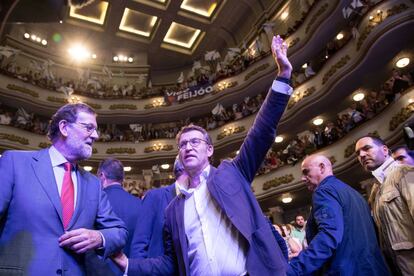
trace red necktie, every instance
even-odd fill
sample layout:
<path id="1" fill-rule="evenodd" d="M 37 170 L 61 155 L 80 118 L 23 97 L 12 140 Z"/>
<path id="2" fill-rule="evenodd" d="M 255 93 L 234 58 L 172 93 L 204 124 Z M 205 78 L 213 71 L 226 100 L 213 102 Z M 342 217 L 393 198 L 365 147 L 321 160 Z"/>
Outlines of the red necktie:
<path id="1" fill-rule="evenodd" d="M 71 176 L 71 171 L 72 167 L 71 163 L 67 162 L 68 163 L 64 163 L 65 172 L 64 174 L 62 187 L 61 194 L 62 212 L 63 218 L 63 225 L 66 230 L 68 226 L 73 214 L 74 210 L 74 191 L 73 182 Z"/>

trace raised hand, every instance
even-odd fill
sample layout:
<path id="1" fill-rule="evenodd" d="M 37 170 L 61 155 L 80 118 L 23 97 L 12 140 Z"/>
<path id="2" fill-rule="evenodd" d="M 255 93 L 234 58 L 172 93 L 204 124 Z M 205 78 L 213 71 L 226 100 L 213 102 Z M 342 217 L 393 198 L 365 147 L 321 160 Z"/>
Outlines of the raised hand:
<path id="1" fill-rule="evenodd" d="M 278 67 L 278 76 L 289 79 L 291 78 L 292 66 L 287 56 L 287 49 L 288 47 L 286 42 L 278 35 L 273 37 L 272 43 L 271 47 L 273 56 Z"/>

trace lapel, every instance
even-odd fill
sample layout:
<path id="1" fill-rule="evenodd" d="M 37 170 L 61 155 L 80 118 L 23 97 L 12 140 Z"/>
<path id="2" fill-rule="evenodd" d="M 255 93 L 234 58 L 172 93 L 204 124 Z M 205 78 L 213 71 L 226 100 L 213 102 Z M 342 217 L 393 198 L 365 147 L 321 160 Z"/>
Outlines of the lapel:
<path id="1" fill-rule="evenodd" d="M 69 229 L 74 225 L 76 221 L 83 209 L 83 206 L 85 206 L 85 196 L 87 187 L 87 183 L 85 175 L 86 172 L 81 169 L 80 166 L 77 166 L 77 174 L 76 172 L 77 178 L 77 197 L 76 204 L 73 216 L 72 217 L 68 227 Z"/>
<path id="2" fill-rule="evenodd" d="M 63 223 L 62 216 L 62 207 L 53 170 L 49 154 L 48 149 L 44 149 L 37 152 L 33 157 L 32 164 L 32 168 L 36 177 L 44 190 L 59 216 L 61 223 Z"/>
<path id="3" fill-rule="evenodd" d="M 177 204 L 176 208 L 174 208 L 175 210 L 175 215 L 177 223 L 178 235 L 181 247 L 181 252 L 186 269 L 189 268 L 187 251 L 188 253 L 188 245 L 186 236 L 185 232 L 184 219 L 184 211 L 185 199 L 183 195 L 182 194 L 177 196 L 176 204 Z"/>

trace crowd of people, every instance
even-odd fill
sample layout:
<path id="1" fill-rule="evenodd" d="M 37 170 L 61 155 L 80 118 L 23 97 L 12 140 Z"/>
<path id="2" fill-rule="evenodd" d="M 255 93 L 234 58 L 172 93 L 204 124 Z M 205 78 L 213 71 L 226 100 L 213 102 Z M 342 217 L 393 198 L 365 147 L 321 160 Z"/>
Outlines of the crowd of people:
<path id="1" fill-rule="evenodd" d="M 414 74 L 414 70 L 408 73 L 402 73 L 401 71 L 393 70 L 392 75 L 381 87 L 378 91 L 372 91 L 367 92 L 364 99 L 358 102 L 354 102 L 346 109 L 338 113 L 335 120 L 327 121 L 324 126 L 315 126 L 311 129 L 298 134 L 294 139 L 290 140 L 284 148 L 273 147 L 268 153 L 259 171 L 260 174 L 264 174 L 285 165 L 294 165 L 306 156 L 318 150 L 335 142 L 343 137 L 353 129 L 371 119 L 383 110 L 384 108 L 397 99 L 410 87 L 414 84 L 412 76 Z"/>

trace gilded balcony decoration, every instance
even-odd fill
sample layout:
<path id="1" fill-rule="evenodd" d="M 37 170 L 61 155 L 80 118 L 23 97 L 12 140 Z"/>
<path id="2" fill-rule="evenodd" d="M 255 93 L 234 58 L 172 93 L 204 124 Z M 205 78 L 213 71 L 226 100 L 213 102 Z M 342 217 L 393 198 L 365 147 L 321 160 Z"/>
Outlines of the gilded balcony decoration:
<path id="1" fill-rule="evenodd" d="M 102 109 L 102 106 L 99 104 L 97 104 L 89 102 L 82 102 L 88 105 L 96 110 L 97 109 Z"/>
<path id="2" fill-rule="evenodd" d="M 215 94 L 220 91 L 237 86 L 238 82 L 236 81 L 231 82 L 223 81 L 222 81 L 217 84 L 217 89 L 212 92 L 214 94 Z"/>
<path id="3" fill-rule="evenodd" d="M 31 90 L 24 87 L 19 86 L 12 84 L 8 84 L 7 87 L 8 89 L 20 92 L 31 96 L 37 98 L 39 97 L 39 94 L 36 92 Z"/>
<path id="4" fill-rule="evenodd" d="M 355 147 L 356 141 L 354 141 L 354 142 L 346 147 L 344 151 L 344 157 L 347 158 L 351 156 L 354 152 L 355 151 Z M 375 132 L 369 133 L 366 135 L 371 135 L 375 137 L 380 137 L 379 133 L 377 131 L 373 131 Z"/>
<path id="5" fill-rule="evenodd" d="M 266 69 L 270 66 L 269 63 L 264 63 L 266 64 L 263 64 L 254 69 L 245 76 L 244 80 L 246 81 L 261 71 L 265 70 Z"/>
<path id="6" fill-rule="evenodd" d="M 114 105 L 110 105 L 109 108 L 111 110 L 123 109 L 126 110 L 124 109 L 132 110 L 136 110 L 137 108 L 137 106 L 133 104 L 112 104 Z"/>
<path id="7" fill-rule="evenodd" d="M 152 145 L 154 146 L 146 147 L 144 150 L 145 153 L 148 153 L 156 151 L 169 151 L 173 150 L 174 147 L 171 145 L 166 145 L 159 143 L 157 144 Z"/>
<path id="8" fill-rule="evenodd" d="M 402 3 L 403 4 L 396 5 L 386 11 L 386 15 L 384 18 L 382 10 L 378 10 L 372 14 L 369 18 L 370 25 L 369 23 L 360 34 L 360 35 L 357 42 L 357 50 L 359 50 L 364 42 L 375 27 L 382 23 L 385 19 L 403 12 L 409 8 L 406 4 Z"/>
<path id="9" fill-rule="evenodd" d="M 106 150 L 106 153 L 109 154 L 135 154 L 136 152 L 135 148 L 130 148 L 120 147 L 118 148 L 110 148 Z"/>
<path id="10" fill-rule="evenodd" d="M 154 101 L 153 99 L 153 103 L 147 104 L 144 106 L 144 109 L 148 109 L 160 107 L 164 106 L 168 106 L 171 105 L 163 100 L 159 99 L 155 99 Z"/>
<path id="11" fill-rule="evenodd" d="M 244 126 L 239 126 L 237 127 L 230 127 L 224 128 L 224 129 L 221 133 L 217 135 L 217 140 L 220 140 L 228 136 L 230 136 L 234 134 L 240 133 L 246 130 Z"/>
<path id="12" fill-rule="evenodd" d="M 56 97 L 52 96 L 48 96 L 47 99 L 47 101 L 51 102 L 64 104 L 68 103 L 68 100 L 65 98 Z"/>
<path id="13" fill-rule="evenodd" d="M 263 190 L 265 191 L 271 188 L 273 188 L 283 184 L 287 184 L 293 181 L 294 180 L 294 176 L 292 174 L 288 174 L 280 177 L 275 177 L 274 179 L 267 181 L 263 184 Z"/>
<path id="14" fill-rule="evenodd" d="M 43 142 L 39 143 L 38 147 L 43 149 L 46 148 L 50 147 L 52 144 L 49 142 Z"/>
<path id="15" fill-rule="evenodd" d="M 402 108 L 396 115 L 394 115 L 390 121 L 389 126 L 389 130 L 391 131 L 395 130 L 398 126 L 404 122 L 413 114 L 414 110 L 414 103 L 409 103 L 406 107 Z"/>
<path id="16" fill-rule="evenodd" d="M 319 10 L 314 14 L 310 20 L 309 24 L 306 26 L 305 31 L 306 35 L 310 30 L 310 29 L 316 22 L 317 24 L 317 19 L 327 10 L 329 6 L 328 3 L 326 3 L 322 6 L 321 6 Z"/>
<path id="17" fill-rule="evenodd" d="M 309 96 L 313 94 L 316 90 L 317 89 L 313 86 L 303 91 L 298 91 L 300 90 L 295 91 L 288 103 L 288 107 L 286 108 L 290 109 L 298 102 L 304 98 Z"/>
<path id="18" fill-rule="evenodd" d="M 27 145 L 29 144 L 29 140 L 26 138 L 15 135 L 14 134 L 0 133 L 0 139 L 3 139 L 8 140 L 13 142 L 17 142 L 23 145 Z"/>
<path id="19" fill-rule="evenodd" d="M 325 84 L 329 79 L 329 78 L 333 76 L 337 71 L 338 70 L 347 64 L 347 63 L 351 58 L 348 56 L 350 55 L 347 55 L 343 57 L 334 65 L 325 73 L 322 80 L 322 84 Z"/>

